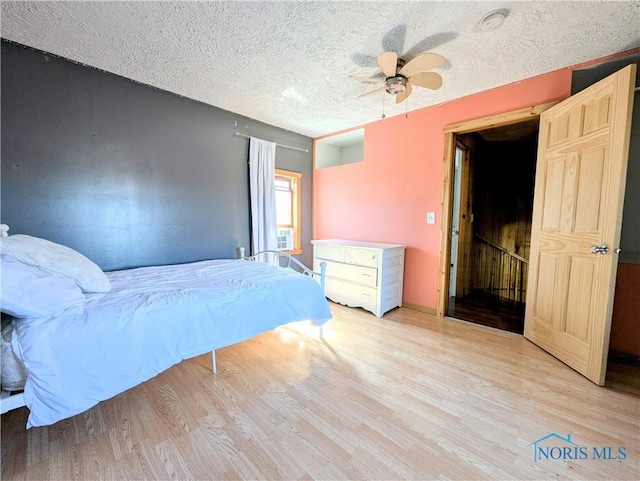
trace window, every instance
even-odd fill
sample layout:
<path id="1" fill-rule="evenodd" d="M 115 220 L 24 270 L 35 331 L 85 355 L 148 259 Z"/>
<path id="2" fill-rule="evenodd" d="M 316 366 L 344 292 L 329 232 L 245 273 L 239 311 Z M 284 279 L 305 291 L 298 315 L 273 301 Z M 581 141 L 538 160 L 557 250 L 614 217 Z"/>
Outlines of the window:
<path id="1" fill-rule="evenodd" d="M 302 253 L 301 245 L 300 222 L 300 202 L 301 196 L 300 191 L 302 175 L 301 173 L 275 169 L 275 187 L 278 249 L 284 250 L 291 254 L 298 254 Z"/>

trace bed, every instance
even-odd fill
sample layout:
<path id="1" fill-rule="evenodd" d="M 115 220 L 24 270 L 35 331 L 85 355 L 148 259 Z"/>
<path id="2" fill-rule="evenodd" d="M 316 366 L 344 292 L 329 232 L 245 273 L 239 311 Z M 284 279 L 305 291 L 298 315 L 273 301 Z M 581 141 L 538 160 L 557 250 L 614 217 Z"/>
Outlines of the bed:
<path id="1" fill-rule="evenodd" d="M 103 273 L 109 285 L 108 292 L 83 292 L 82 308 L 74 305 L 50 317 L 11 318 L 11 347 L 27 373 L 23 393 L 2 400 L 2 412 L 24 404 L 30 409 L 27 427 L 48 425 L 80 413 L 95 405 L 147 380 L 185 359 L 211 352 L 215 371 L 215 350 L 240 342 L 293 321 L 310 320 L 321 326 L 332 317 L 321 284 L 311 275 L 305 275 L 292 269 L 242 258 L 205 261 L 179 265 L 147 267 Z M 10 272 L 16 260 L 7 254 L 2 243 L 3 274 Z M 3 312 L 13 311 L 9 291 L 3 279 Z M 35 300 L 28 308 L 39 309 Z"/>

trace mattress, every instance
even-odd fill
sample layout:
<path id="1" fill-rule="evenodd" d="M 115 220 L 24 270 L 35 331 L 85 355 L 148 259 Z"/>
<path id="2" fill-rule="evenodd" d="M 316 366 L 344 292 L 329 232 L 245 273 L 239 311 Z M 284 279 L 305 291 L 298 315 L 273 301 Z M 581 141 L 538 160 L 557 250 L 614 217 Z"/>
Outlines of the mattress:
<path id="1" fill-rule="evenodd" d="M 215 260 L 179 265 L 148 267 L 107 273 L 113 290 L 104 294 L 87 294 L 83 314 L 49 319 L 35 319 L 14 321 L 13 349 L 24 364 L 28 375 L 24 390 L 25 403 L 30 411 L 27 427 L 47 425 L 75 415 L 152 377 L 181 361 L 216 349 L 240 342 L 292 321 L 309 320 L 321 325 L 332 317 L 322 289 L 314 279 L 291 270 L 262 263 L 243 260 Z"/>

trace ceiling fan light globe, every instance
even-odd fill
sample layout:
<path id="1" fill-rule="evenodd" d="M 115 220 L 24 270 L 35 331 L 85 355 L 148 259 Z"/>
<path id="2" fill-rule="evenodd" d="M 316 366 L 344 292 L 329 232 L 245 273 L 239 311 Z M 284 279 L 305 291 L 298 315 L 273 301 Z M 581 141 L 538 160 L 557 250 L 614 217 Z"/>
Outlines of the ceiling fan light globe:
<path id="1" fill-rule="evenodd" d="M 394 76 L 396 77 L 391 77 L 386 80 L 386 90 L 388 94 L 395 95 L 404 92 L 406 89 L 406 78 L 399 76 Z"/>
<path id="2" fill-rule="evenodd" d="M 387 92 L 390 94 L 395 95 L 404 92 L 406 89 L 405 85 L 399 84 L 392 84 L 387 87 Z"/>

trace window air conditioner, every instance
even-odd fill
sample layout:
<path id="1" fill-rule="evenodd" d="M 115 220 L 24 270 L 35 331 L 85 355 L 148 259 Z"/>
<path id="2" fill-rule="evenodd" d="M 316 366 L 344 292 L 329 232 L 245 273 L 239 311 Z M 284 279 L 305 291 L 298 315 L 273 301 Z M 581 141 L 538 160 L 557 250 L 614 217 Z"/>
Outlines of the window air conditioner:
<path id="1" fill-rule="evenodd" d="M 277 250 L 294 250 L 293 232 L 293 228 L 281 228 L 277 230 Z"/>

